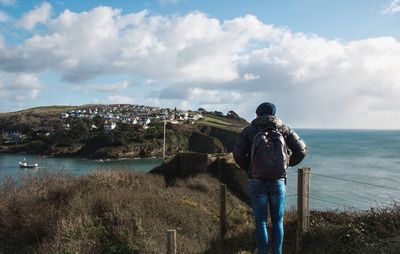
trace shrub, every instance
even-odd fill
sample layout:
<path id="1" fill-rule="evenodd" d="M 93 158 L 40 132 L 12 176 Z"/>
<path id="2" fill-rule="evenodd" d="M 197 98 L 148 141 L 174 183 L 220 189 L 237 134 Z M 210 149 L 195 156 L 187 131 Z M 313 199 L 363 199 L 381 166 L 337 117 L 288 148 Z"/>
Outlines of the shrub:
<path id="1" fill-rule="evenodd" d="M 220 251 L 219 229 L 219 181 L 205 174 L 175 181 L 172 185 L 166 186 L 163 177 L 158 175 L 121 171 L 100 170 L 79 178 L 61 173 L 52 174 L 40 172 L 20 178 L 18 183 L 12 179 L 7 179 L 0 189 L 0 253 L 164 253 L 166 248 L 166 229 L 177 229 L 178 253 L 216 253 Z M 361 212 L 347 211 L 312 211 L 310 219 L 311 223 L 310 231 L 306 239 L 303 253 L 397 253 L 399 244 L 400 220 L 400 207 L 396 204 L 392 207 L 383 207 Z M 249 207 L 228 192 L 227 203 L 227 214 L 228 230 L 224 246 L 224 253 L 253 253 L 255 246 L 253 221 Z M 285 226 L 284 253 L 294 253 L 296 229 L 296 211 L 286 211 L 284 220 Z"/>
<path id="2" fill-rule="evenodd" d="M 165 253 L 166 239 L 165 233 L 167 229 L 178 229 L 178 253 L 199 253 L 207 251 L 213 242 L 217 242 L 219 229 L 218 216 L 219 181 L 208 176 L 200 176 L 185 180 L 178 180 L 175 185 L 167 187 L 162 176 L 124 171 L 97 171 L 89 175 L 77 178 L 66 175 L 57 175 L 41 174 L 23 179 L 20 185 L 10 180 L 0 190 L 0 253 L 28 252 L 53 253 Z M 232 207 L 241 203 L 231 195 Z M 235 226 L 242 223 L 234 221 Z"/>

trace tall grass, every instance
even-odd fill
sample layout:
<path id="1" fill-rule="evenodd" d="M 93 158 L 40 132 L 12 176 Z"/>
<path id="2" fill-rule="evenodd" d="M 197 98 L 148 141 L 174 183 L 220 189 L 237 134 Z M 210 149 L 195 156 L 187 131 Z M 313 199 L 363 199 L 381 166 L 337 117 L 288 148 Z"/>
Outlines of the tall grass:
<path id="1" fill-rule="evenodd" d="M 19 184 L 10 179 L 0 188 L 0 253 L 159 253 L 166 251 L 166 237 L 165 233 L 167 229 L 178 229 L 178 253 L 201 253 L 209 250 L 213 242 L 217 242 L 219 229 L 218 211 L 219 207 L 219 182 L 215 179 L 204 175 L 177 181 L 174 185 L 167 187 L 162 176 L 124 171 L 98 171 L 86 176 L 77 178 L 64 174 L 52 175 L 40 173 L 30 177 L 23 178 Z M 230 196 L 228 206 L 233 208 L 230 222 L 247 231 L 251 225 L 246 206 L 233 196 Z"/>
<path id="2" fill-rule="evenodd" d="M 39 172 L 20 179 L 18 183 L 12 179 L 7 179 L 0 189 L 0 253 L 166 253 L 166 229 L 177 229 L 178 253 L 217 253 L 221 251 L 219 236 L 219 204 L 220 182 L 214 178 L 203 174 L 175 181 L 167 186 L 162 176 L 135 172 L 103 170 L 94 172 L 87 176 L 75 177 L 63 173 L 53 174 Z M 303 253 L 397 253 L 400 248 L 400 207 L 396 204 L 392 207 L 372 209 L 364 212 L 346 211 L 312 211 L 311 216 L 311 229 L 306 239 Z M 255 246 L 253 221 L 249 207 L 229 192 L 227 201 L 228 219 L 228 231 L 222 253 L 253 253 Z M 284 253 L 294 253 L 296 226 L 296 211 L 288 211 L 285 215 L 285 230 Z"/>

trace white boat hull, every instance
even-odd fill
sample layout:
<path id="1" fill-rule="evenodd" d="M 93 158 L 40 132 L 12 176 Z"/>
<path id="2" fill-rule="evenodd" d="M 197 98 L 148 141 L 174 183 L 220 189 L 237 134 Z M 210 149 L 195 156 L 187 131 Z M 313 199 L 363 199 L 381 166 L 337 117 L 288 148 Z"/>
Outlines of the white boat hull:
<path id="1" fill-rule="evenodd" d="M 38 167 L 38 164 L 37 163 L 33 164 L 28 164 L 25 162 L 19 162 L 19 167 L 24 168 L 34 168 Z"/>

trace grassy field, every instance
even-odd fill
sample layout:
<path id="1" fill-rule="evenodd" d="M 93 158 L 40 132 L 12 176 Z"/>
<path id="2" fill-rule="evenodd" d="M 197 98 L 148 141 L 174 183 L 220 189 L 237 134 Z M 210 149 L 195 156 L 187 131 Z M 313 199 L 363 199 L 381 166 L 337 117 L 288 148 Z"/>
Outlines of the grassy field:
<path id="1" fill-rule="evenodd" d="M 204 117 L 195 123 L 198 125 L 202 125 L 219 128 L 231 131 L 234 131 L 239 132 L 240 128 L 244 127 L 237 122 L 226 120 L 226 119 L 215 116 L 202 116 Z"/>
<path id="2" fill-rule="evenodd" d="M 40 115 L 47 114 L 57 114 L 71 110 L 78 108 L 75 106 L 44 106 L 42 107 L 37 107 L 23 110 L 19 111 L 13 112 L 0 113 L 0 115 L 4 115 L 21 114 L 42 114 Z"/>
<path id="3" fill-rule="evenodd" d="M 55 113 L 64 112 L 78 108 L 77 106 L 61 106 L 56 105 L 52 106 L 49 106 L 37 107 L 24 110 L 17 112 L 24 112 L 41 113 Z"/>
<path id="4" fill-rule="evenodd" d="M 78 178 L 63 174 L 54 174 L 40 173 L 22 178 L 18 185 L 10 179 L 0 187 L 0 253 L 166 253 L 166 229 L 177 229 L 178 253 L 220 253 L 219 230 L 219 181 L 207 175 L 200 175 L 182 180 L 178 180 L 167 186 L 162 176 L 124 171 L 99 171 Z M 341 211 L 312 211 L 311 216 L 311 229 L 306 239 L 304 253 L 397 253 L 400 246 L 400 207 L 394 206 L 389 208 L 373 209 L 363 212 Z M 253 220 L 248 206 L 229 193 L 228 198 L 228 232 L 222 253 L 253 253 L 255 248 Z M 294 211 L 287 211 L 285 215 L 285 230 L 284 253 L 294 253 L 296 225 L 296 215 Z"/>

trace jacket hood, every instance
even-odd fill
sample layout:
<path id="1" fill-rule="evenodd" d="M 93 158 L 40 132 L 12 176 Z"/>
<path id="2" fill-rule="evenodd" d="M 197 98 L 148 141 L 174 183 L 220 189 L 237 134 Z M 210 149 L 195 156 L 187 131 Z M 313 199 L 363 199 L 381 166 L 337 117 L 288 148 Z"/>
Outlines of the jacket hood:
<path id="1" fill-rule="evenodd" d="M 279 129 L 283 126 L 283 122 L 277 117 L 272 115 L 265 115 L 267 116 L 262 116 L 258 117 L 251 122 L 251 126 L 252 125 L 259 129 L 263 129 L 270 128 Z"/>

